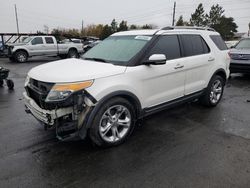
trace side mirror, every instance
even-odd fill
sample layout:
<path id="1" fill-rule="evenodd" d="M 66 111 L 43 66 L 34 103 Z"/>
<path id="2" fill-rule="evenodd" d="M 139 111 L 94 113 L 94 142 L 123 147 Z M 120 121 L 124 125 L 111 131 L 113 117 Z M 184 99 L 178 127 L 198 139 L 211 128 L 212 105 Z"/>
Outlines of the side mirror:
<path id="1" fill-rule="evenodd" d="M 166 60 L 167 60 L 166 56 L 163 54 L 154 54 L 150 56 L 148 60 L 143 63 L 145 65 L 161 65 L 166 64 Z"/>

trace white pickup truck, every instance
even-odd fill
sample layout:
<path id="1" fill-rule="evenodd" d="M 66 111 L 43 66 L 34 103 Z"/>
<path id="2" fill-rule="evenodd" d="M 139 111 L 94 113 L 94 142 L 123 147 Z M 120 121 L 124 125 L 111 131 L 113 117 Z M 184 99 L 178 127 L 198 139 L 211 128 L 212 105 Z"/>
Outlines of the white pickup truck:
<path id="1" fill-rule="evenodd" d="M 83 53 L 83 44 L 79 43 L 58 43 L 54 36 L 31 36 L 27 38 L 21 43 L 18 43 L 8 44 L 8 56 L 11 61 L 14 61 L 22 63 L 27 61 L 29 57 L 38 56 L 58 56 L 62 58 L 75 58 L 79 57 L 79 54 Z"/>

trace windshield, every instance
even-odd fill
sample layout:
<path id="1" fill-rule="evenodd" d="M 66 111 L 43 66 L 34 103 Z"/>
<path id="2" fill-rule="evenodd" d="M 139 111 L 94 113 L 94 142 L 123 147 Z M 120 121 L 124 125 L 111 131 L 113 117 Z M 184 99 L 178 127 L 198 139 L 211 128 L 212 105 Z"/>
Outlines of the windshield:
<path id="1" fill-rule="evenodd" d="M 149 36 L 111 36 L 101 42 L 83 55 L 83 59 L 95 60 L 97 61 L 108 62 L 117 64 L 124 65 L 138 53 L 151 39 L 153 37 Z"/>
<path id="2" fill-rule="evenodd" d="M 244 48 L 250 49 L 250 39 L 244 39 L 242 40 L 237 44 L 235 48 L 238 49 L 246 49 Z"/>
<path id="3" fill-rule="evenodd" d="M 33 38 L 32 37 L 28 37 L 24 39 L 23 42 L 24 43 L 29 43 Z"/>

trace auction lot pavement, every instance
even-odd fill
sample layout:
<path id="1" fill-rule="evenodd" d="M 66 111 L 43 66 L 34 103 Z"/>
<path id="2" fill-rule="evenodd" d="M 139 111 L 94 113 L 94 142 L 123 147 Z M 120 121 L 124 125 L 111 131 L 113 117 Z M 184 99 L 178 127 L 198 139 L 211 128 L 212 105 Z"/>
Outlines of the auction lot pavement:
<path id="1" fill-rule="evenodd" d="M 0 65 L 11 70 L 10 76 L 15 82 L 15 91 L 8 91 L 7 87 L 0 88 L 0 187 L 133 187 L 250 187 L 250 103 L 246 101 L 250 99 L 250 76 L 238 75 L 233 75 L 226 87 L 223 99 L 219 105 L 213 109 L 205 108 L 196 103 L 192 103 L 159 113 L 147 118 L 141 126 L 137 128 L 128 141 L 122 145 L 114 148 L 102 149 L 92 146 L 89 140 L 83 141 L 60 142 L 56 139 L 53 131 L 44 131 L 43 127 L 30 115 L 25 113 L 22 97 L 23 87 L 26 73 L 33 67 L 56 59 L 32 60 L 24 64 L 10 63 L 8 59 L 0 58 Z"/>

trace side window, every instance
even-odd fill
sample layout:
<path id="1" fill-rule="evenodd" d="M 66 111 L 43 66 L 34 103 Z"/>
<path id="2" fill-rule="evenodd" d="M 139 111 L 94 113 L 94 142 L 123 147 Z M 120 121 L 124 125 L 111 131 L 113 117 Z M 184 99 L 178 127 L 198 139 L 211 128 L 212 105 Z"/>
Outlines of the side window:
<path id="1" fill-rule="evenodd" d="M 201 38 L 202 43 L 203 47 L 204 53 L 210 53 L 210 48 L 209 47 L 203 38 Z"/>
<path id="2" fill-rule="evenodd" d="M 162 37 L 161 35 L 157 42 L 150 51 L 147 57 L 148 59 L 151 55 L 156 54 L 165 54 L 167 58 L 167 60 L 176 59 L 181 57 L 179 43 L 177 35 L 163 35 Z"/>
<path id="3" fill-rule="evenodd" d="M 54 44 L 53 38 L 51 37 L 45 37 L 46 44 Z"/>
<path id="4" fill-rule="evenodd" d="M 33 39 L 31 43 L 33 44 L 31 45 L 43 44 L 43 40 L 42 37 L 37 37 Z"/>
<path id="5" fill-rule="evenodd" d="M 181 35 L 181 39 L 183 47 L 183 53 L 184 57 L 199 55 L 209 53 L 210 51 L 210 50 L 208 46 L 204 40 L 200 35 Z"/>
<path id="6" fill-rule="evenodd" d="M 224 41 L 221 37 L 220 35 L 210 35 L 210 37 L 217 47 L 221 50 L 227 50 L 228 49 Z"/>

